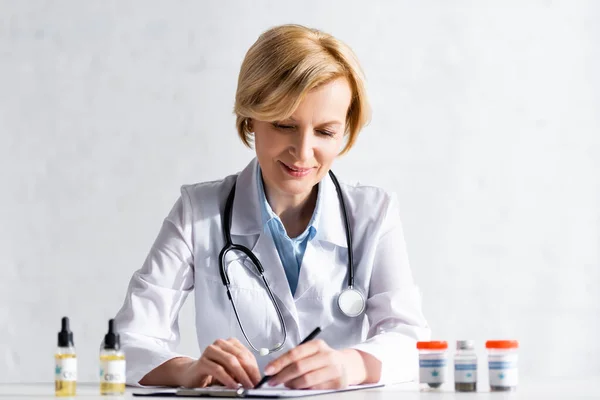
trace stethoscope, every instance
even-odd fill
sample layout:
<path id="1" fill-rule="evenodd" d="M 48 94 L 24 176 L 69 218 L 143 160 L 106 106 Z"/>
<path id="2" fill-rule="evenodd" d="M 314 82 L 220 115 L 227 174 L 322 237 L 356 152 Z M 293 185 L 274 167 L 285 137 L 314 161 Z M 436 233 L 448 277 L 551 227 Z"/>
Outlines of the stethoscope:
<path id="1" fill-rule="evenodd" d="M 230 232 L 236 184 L 235 182 L 227 198 L 224 212 L 223 229 L 225 241 L 225 245 L 221 251 L 219 257 L 220 274 L 227 291 L 227 295 L 232 305 L 237 320 L 244 337 L 253 350 L 264 356 L 279 350 L 284 346 L 287 338 L 287 332 L 284 318 L 264 275 L 264 268 L 252 251 L 245 246 L 233 244 Z M 230 251 L 239 251 L 246 255 L 252 262 L 259 276 L 263 281 L 268 295 L 275 308 L 283 334 L 283 340 L 279 342 L 272 348 L 258 348 L 253 345 L 246 334 L 230 291 L 230 282 L 225 265 L 225 256 Z M 344 198 L 338 181 L 333 172 L 328 172 L 334 184 L 341 206 L 344 220 L 348 253 L 348 285 L 338 296 L 337 303 L 342 313 L 349 317 L 356 317 L 362 314 L 365 308 L 366 304 L 363 294 L 354 287 L 354 273 L 352 240 Z"/>

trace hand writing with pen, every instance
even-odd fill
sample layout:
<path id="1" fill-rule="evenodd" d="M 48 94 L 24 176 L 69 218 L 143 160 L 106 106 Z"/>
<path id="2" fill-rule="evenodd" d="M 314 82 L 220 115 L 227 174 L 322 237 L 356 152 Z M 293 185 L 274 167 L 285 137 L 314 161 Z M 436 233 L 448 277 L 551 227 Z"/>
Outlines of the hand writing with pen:
<path id="1" fill-rule="evenodd" d="M 236 388 L 240 385 L 247 389 L 280 385 L 293 389 L 341 389 L 351 385 L 374 383 L 378 381 L 381 367 L 380 362 L 369 354 L 353 349 L 336 350 L 332 348 L 322 339 L 313 340 L 321 330 L 317 327 L 302 343 L 273 360 L 265 368 L 265 375 L 261 381 L 255 355 L 237 339 L 219 340 L 205 349 L 198 361 L 180 357 L 167 362 L 181 362 L 181 374 L 174 378 L 178 385 L 185 387 L 203 387 L 218 384 L 231 388 Z"/>
<path id="2" fill-rule="evenodd" d="M 293 389 L 340 389 L 351 385 L 376 382 L 380 377 L 367 375 L 367 365 L 379 370 L 379 362 L 372 356 L 354 349 L 336 350 L 327 345 L 325 341 L 319 339 L 313 340 L 320 332 L 320 328 L 316 328 L 297 346 L 271 362 L 265 367 L 265 377 L 254 388 L 258 388 L 267 382 L 269 386 L 283 385 Z"/>

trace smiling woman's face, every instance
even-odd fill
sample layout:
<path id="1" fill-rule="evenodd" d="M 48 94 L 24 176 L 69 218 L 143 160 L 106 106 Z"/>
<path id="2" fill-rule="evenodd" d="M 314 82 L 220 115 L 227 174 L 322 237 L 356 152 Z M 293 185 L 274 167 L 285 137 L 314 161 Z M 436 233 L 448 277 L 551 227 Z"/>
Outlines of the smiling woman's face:
<path id="1" fill-rule="evenodd" d="M 346 79 L 342 78 L 332 81 L 309 92 L 289 119 L 275 122 L 252 120 L 251 127 L 254 132 L 257 158 L 261 168 L 264 182 L 270 192 L 282 196 L 308 196 L 313 188 L 329 170 L 331 165 L 341 149 L 345 130 L 346 118 L 351 99 L 352 92 Z"/>

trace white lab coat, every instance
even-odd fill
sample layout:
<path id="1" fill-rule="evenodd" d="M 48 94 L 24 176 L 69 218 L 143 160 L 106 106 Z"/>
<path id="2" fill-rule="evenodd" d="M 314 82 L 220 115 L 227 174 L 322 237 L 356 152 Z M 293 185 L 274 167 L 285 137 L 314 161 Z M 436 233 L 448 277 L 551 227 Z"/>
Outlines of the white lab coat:
<path id="1" fill-rule="evenodd" d="M 287 328 L 287 341 L 282 351 L 266 356 L 255 354 L 261 371 L 268 362 L 296 345 L 318 325 L 322 328 L 321 338 L 334 348 L 354 348 L 373 355 L 382 362 L 382 383 L 413 380 L 418 370 L 416 340 L 429 340 L 430 331 L 421 309 L 420 293 L 413 280 L 407 257 L 396 197 L 376 187 L 342 184 L 353 239 L 356 288 L 367 298 L 366 312 L 361 316 L 353 318 L 343 315 L 336 304 L 338 293 L 347 286 L 347 248 L 343 216 L 333 182 L 327 174 L 322 183 L 322 208 L 315 238 L 308 243 L 301 267 L 296 293 L 292 296 L 284 270 L 269 231 L 262 226 L 257 186 L 257 162 L 255 158 L 237 177 L 231 232 L 233 242 L 249 247 L 262 263 L 266 277 L 283 314 Z M 219 274 L 218 256 L 224 244 L 222 222 L 225 201 L 236 178 L 233 174 L 222 180 L 183 186 L 180 197 L 167 217 L 142 267 L 132 275 L 124 303 L 115 319 L 127 361 L 127 384 L 136 385 L 145 374 L 173 357 L 183 356 L 175 350 L 179 340 L 178 313 L 188 295 L 194 290 L 197 339 L 201 351 L 217 339 L 235 337 L 246 345 Z M 248 258 L 233 253 L 227 260 L 232 293 L 246 332 L 255 346 L 271 348 L 281 340 L 281 329 L 274 309 Z M 187 355 L 197 359 L 199 354 Z"/>

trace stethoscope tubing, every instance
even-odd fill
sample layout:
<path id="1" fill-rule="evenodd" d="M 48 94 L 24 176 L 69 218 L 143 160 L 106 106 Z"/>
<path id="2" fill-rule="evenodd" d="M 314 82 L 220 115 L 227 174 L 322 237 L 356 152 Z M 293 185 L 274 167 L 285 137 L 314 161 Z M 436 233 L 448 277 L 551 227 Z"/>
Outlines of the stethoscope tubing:
<path id="1" fill-rule="evenodd" d="M 230 280 L 226 268 L 225 257 L 229 251 L 237 251 L 241 252 L 249 258 L 256 269 L 256 271 L 263 282 L 268 295 L 275 308 L 282 329 L 283 339 L 274 349 L 268 349 L 269 354 L 270 353 L 280 350 L 285 344 L 287 336 L 287 331 L 284 318 L 277 302 L 264 275 L 264 268 L 258 259 L 251 250 L 244 246 L 233 243 L 231 237 L 231 226 L 233 210 L 233 204 L 235 196 L 236 182 L 234 182 L 226 201 L 223 219 L 223 229 L 225 244 L 219 255 L 220 276 L 223 284 L 226 288 L 227 296 L 231 303 L 237 320 L 244 337 L 251 347 L 258 352 L 262 351 L 255 347 L 249 339 L 246 333 L 230 290 Z M 348 249 L 348 286 L 345 290 L 353 290 L 354 282 L 354 270 L 353 257 L 352 236 L 344 197 L 339 182 L 333 172 L 330 169 L 329 174 L 334 184 L 339 199 L 344 221 L 347 245 Z M 364 308 L 364 297 L 363 299 L 361 313 Z"/>

